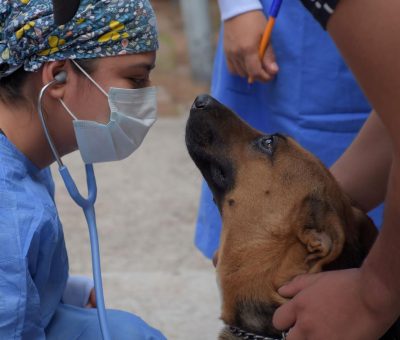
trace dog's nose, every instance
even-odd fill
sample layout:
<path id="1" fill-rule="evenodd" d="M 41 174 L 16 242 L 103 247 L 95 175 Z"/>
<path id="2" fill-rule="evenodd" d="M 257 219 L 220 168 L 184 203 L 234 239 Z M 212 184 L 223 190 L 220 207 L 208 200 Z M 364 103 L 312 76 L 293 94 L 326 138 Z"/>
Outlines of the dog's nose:
<path id="1" fill-rule="evenodd" d="M 205 94 L 201 95 L 199 95 L 195 100 L 192 107 L 196 109 L 203 109 L 207 107 L 210 103 L 211 102 L 211 98 L 209 95 Z"/>

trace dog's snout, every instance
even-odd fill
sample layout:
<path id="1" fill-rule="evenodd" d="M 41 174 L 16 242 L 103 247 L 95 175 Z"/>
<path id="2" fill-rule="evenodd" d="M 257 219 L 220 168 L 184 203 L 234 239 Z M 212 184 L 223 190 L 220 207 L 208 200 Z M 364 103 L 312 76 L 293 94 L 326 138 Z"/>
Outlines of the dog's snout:
<path id="1" fill-rule="evenodd" d="M 198 109 L 204 109 L 208 106 L 209 106 L 212 100 L 212 99 L 209 95 L 205 94 L 201 95 L 199 95 L 195 100 L 193 104 L 193 108 Z"/>

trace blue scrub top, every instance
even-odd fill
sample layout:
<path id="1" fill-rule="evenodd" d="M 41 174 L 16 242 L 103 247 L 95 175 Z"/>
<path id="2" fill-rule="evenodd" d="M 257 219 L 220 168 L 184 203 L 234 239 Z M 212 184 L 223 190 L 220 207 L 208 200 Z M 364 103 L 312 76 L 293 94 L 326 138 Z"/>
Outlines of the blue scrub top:
<path id="1" fill-rule="evenodd" d="M 61 222 L 60 222 L 54 200 L 54 185 L 49 168 L 40 170 L 15 147 L 4 135 L 0 133 L 0 339 L 27 339 L 31 340 L 52 339 L 63 340 L 80 339 L 84 340 L 101 339 L 100 327 L 96 309 L 81 308 L 61 303 L 68 276 L 68 261 Z M 122 340 L 166 340 L 161 332 L 151 327 L 138 317 L 126 312 L 108 309 L 107 314 L 112 338 Z"/>
<path id="2" fill-rule="evenodd" d="M 0 133 L 0 339 L 45 339 L 45 328 L 49 323 L 59 304 L 64 290 L 68 275 L 68 261 L 63 232 L 54 201 L 54 185 L 49 168 L 40 170 L 15 147 L 4 135 Z"/>
<path id="3" fill-rule="evenodd" d="M 350 144 L 368 116 L 371 108 L 329 36 L 315 21 L 298 1 L 288 1 L 283 4 L 272 35 L 272 43 L 280 70 L 275 79 L 267 84 L 256 83 L 250 86 L 244 78 L 230 74 L 227 68 L 222 39 L 223 27 L 215 59 L 211 93 L 216 98 L 239 114 L 243 119 L 256 128 L 267 133 L 281 132 L 289 135 L 318 157 L 328 166 L 332 165 Z M 221 228 L 221 219 L 218 211 L 212 200 L 212 195 L 205 181 L 202 188 L 195 240 L 196 245 L 207 257 L 211 257 L 218 247 Z M 376 224 L 380 226 L 382 209 L 378 209 L 373 215 Z M 263 0 L 264 10 L 269 8 L 271 0 Z"/>

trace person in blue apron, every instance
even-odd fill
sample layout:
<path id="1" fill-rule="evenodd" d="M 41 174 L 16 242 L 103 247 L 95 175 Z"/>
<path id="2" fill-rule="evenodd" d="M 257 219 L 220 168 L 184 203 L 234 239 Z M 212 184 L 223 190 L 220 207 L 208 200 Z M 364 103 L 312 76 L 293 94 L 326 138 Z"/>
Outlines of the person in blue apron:
<path id="1" fill-rule="evenodd" d="M 61 224 L 54 199 L 54 185 L 49 167 L 55 160 L 38 114 L 44 112 L 45 122 L 60 157 L 78 149 L 85 164 L 123 159 L 131 154 L 138 147 L 156 118 L 156 97 L 154 88 L 149 87 L 149 74 L 154 65 L 158 39 L 155 14 L 148 0 L 113 1 L 97 0 L 82 0 L 74 17 L 63 25 L 55 25 L 53 17 L 52 0 L 0 1 L 0 339 L 102 339 L 96 308 L 83 308 L 95 304 L 93 297 L 88 302 L 89 284 L 80 296 L 69 284 L 68 258 Z M 112 339 L 166 339 L 161 333 L 133 314 L 116 310 L 106 310 Z"/>
<path id="2" fill-rule="evenodd" d="M 371 112 L 371 108 L 327 33 L 320 29 L 319 25 L 304 9 L 301 3 L 296 1 L 283 2 L 272 36 L 272 45 L 279 70 L 276 74 L 270 70 L 270 75 L 265 75 L 264 80 L 269 77 L 274 79 L 266 83 L 258 82 L 249 85 L 246 73 L 241 76 L 229 72 L 224 47 L 224 27 L 222 27 L 216 54 L 212 82 L 211 93 L 215 98 L 235 111 L 247 122 L 254 127 L 267 133 L 281 132 L 290 135 L 304 147 L 316 155 L 329 167 L 338 159 L 350 144 Z M 217 208 L 212 199 L 212 193 L 203 180 L 196 229 L 195 244 L 204 255 L 211 258 L 218 247 L 221 228 L 221 218 Z M 243 11 L 262 9 L 266 15 L 272 0 L 237 1 L 242 4 Z M 233 15 L 242 15 L 233 10 L 229 12 L 229 6 L 235 6 L 227 0 L 220 0 L 223 19 L 230 19 L 224 12 Z M 382 206 L 371 213 L 378 227 L 381 222 Z"/>

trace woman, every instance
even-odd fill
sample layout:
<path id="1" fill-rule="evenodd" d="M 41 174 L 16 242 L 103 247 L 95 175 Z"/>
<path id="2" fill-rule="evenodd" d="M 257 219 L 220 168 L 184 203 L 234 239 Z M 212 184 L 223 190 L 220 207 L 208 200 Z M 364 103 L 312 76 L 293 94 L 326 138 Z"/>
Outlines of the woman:
<path id="1" fill-rule="evenodd" d="M 107 135 L 111 127 L 124 127 L 130 110 L 135 110 L 135 102 L 140 109 L 144 106 L 154 108 L 155 98 L 149 86 L 149 74 L 154 65 L 158 45 L 155 15 L 148 0 L 113 1 L 99 0 L 82 0 L 73 20 L 59 27 L 53 23 L 52 4 L 50 0 L 28 0 L 10 1 L 0 0 L 0 197 L 0 339 L 100 339 L 101 335 L 96 310 L 81 308 L 63 303 L 62 298 L 68 280 L 68 262 L 62 227 L 54 201 L 54 186 L 49 168 L 54 161 L 54 156 L 46 139 L 37 110 L 39 92 L 51 82 L 42 100 L 47 125 L 60 157 L 79 149 L 86 163 L 120 159 L 133 152 L 145 135 L 143 131 L 136 136 L 130 131 L 120 132 L 116 128 Z M 126 312 L 108 310 L 111 335 L 114 339 L 164 339 L 161 333 L 147 325 L 139 318 Z M 127 135 L 137 139 L 134 146 L 119 143 Z M 130 104 L 128 109 L 121 104 L 122 96 Z M 131 90 L 140 88 L 141 96 Z M 93 149 L 93 141 L 98 143 Z"/>

